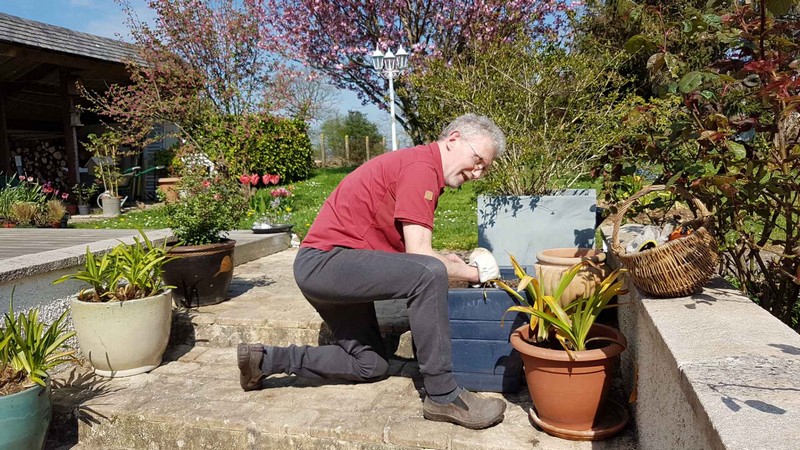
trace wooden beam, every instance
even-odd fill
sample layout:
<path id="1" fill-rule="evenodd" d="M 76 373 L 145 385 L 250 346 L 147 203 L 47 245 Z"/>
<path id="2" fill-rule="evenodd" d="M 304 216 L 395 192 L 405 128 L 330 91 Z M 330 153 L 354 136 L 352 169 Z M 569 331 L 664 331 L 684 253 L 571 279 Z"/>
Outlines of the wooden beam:
<path id="1" fill-rule="evenodd" d="M 105 61 L 85 57 L 80 57 L 67 55 L 57 52 L 45 51 L 23 46 L 4 43 L 0 43 L 0 54 L 13 57 L 57 65 L 70 68 L 87 69 L 102 63 Z M 106 62 L 109 64 L 115 64 L 111 62 Z"/>
<path id="2" fill-rule="evenodd" d="M 67 181 L 67 185 L 73 185 L 80 182 L 78 156 L 77 135 L 75 127 L 71 126 L 70 114 L 75 105 L 74 86 L 78 78 L 74 75 L 68 72 L 60 71 L 60 82 L 63 99 L 62 118 L 62 124 L 64 132 L 64 138 L 68 172 Z"/>
<path id="3" fill-rule="evenodd" d="M 6 94 L 10 96 L 16 93 L 27 89 L 35 83 L 40 81 L 58 69 L 57 66 L 50 64 L 39 64 L 33 69 L 28 71 L 13 79 L 5 80 L 8 85 Z"/>
<path id="4" fill-rule="evenodd" d="M 6 97 L 5 90 L 0 86 L 0 170 L 2 170 L 4 175 L 9 176 L 11 173 L 11 160 L 10 143 L 8 138 L 6 112 Z"/>

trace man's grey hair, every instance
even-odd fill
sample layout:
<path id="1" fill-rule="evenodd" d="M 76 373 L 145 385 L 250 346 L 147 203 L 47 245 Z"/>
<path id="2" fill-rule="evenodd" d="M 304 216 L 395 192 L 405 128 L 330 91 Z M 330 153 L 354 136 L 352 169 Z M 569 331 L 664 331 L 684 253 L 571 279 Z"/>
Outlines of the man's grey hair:
<path id="1" fill-rule="evenodd" d="M 489 138 L 493 144 L 495 152 L 495 157 L 499 157 L 504 153 L 506 145 L 506 139 L 503 132 L 490 118 L 472 113 L 468 113 L 458 117 L 451 122 L 441 133 L 439 139 L 442 140 L 446 139 L 452 132 L 457 131 L 466 139 L 478 136 L 484 136 Z"/>

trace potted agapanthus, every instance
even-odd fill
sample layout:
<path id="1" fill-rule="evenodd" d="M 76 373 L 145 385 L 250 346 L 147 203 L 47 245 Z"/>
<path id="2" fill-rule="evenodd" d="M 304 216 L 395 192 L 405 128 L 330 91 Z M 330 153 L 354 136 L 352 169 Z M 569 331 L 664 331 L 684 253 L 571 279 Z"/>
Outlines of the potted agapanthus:
<path id="1" fill-rule="evenodd" d="M 547 433 L 572 440 L 596 440 L 609 437 L 622 429 L 627 422 L 628 415 L 623 405 L 607 401 L 613 367 L 627 343 L 623 335 L 615 328 L 595 323 L 600 312 L 609 307 L 609 303 L 615 295 L 624 294 L 622 275 L 625 269 L 617 269 L 600 282 L 590 295 L 581 297 L 565 306 L 561 302 L 561 297 L 583 266 L 591 263 L 583 262 L 574 266 L 564 273 L 554 293 L 548 296 L 539 282 L 515 264 L 515 269 L 521 280 L 516 290 L 499 280 L 494 281 L 497 286 L 517 298 L 520 305 L 510 307 L 507 311 L 528 314 L 531 322 L 517 328 L 511 335 L 510 344 L 521 354 L 528 387 L 535 409 L 531 414 L 532 420 Z"/>
<path id="2" fill-rule="evenodd" d="M 40 321 L 38 308 L 24 313 L 15 314 L 13 310 L 13 290 L 10 310 L 0 322 L 0 449 L 39 449 L 43 448 L 52 413 L 49 376 L 48 371 L 70 359 L 75 351 L 68 348 L 66 341 L 76 333 L 67 330 L 65 321 L 66 311 L 48 326 Z"/>
<path id="3" fill-rule="evenodd" d="M 227 175 L 221 165 L 216 165 L 217 171 L 211 175 L 206 166 L 192 165 L 183 168 L 181 179 L 176 186 L 180 201 L 164 203 L 167 222 L 175 237 L 175 241 L 183 244 L 170 250 L 170 255 L 177 257 L 165 266 L 165 281 L 175 286 L 174 297 L 179 304 L 188 307 L 216 304 L 227 299 L 227 291 L 233 275 L 233 262 L 235 241 L 226 238 L 228 232 L 236 228 L 246 214 L 248 205 L 237 180 Z"/>
<path id="4" fill-rule="evenodd" d="M 96 374 L 107 377 L 124 377 L 143 373 L 158 367 L 168 343 L 172 314 L 171 286 L 164 284 L 163 267 L 171 259 L 166 244 L 154 245 L 140 229 L 141 241 L 137 236 L 132 244 L 120 244 L 99 258 L 87 249 L 83 267 L 78 271 L 59 278 L 54 283 L 76 280 L 86 284 L 87 288 L 81 290 L 71 301 L 71 316 L 81 351 L 93 367 Z"/>

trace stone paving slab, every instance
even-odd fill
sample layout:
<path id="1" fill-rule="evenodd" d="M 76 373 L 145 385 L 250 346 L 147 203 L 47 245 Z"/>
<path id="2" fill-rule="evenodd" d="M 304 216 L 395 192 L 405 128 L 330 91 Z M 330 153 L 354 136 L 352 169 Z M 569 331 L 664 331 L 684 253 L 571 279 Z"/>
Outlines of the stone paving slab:
<path id="1" fill-rule="evenodd" d="M 483 394 L 506 399 L 508 408 L 504 422 L 488 430 L 474 431 L 450 424 L 427 421 L 421 416 L 421 380 L 416 362 L 392 360 L 390 377 L 380 382 L 363 384 L 317 382 L 289 376 L 273 376 L 266 380 L 262 391 L 244 392 L 239 388 L 234 348 L 195 347 L 185 352 L 172 352 L 171 359 L 151 373 L 113 380 L 95 377 L 84 367 L 76 367 L 60 375 L 54 397 L 56 414 L 68 414 L 74 410 L 80 441 L 79 449 L 131 448 L 234 449 L 516 449 L 633 449 L 634 441 L 631 427 L 613 439 L 598 443 L 564 441 L 544 434 L 531 425 L 527 415 L 531 404 L 526 389 L 512 395 Z"/>
<path id="2" fill-rule="evenodd" d="M 187 310 L 183 308 L 174 314 L 171 345 L 232 347 L 241 342 L 260 342 L 270 345 L 314 345 L 332 343 L 332 336 L 322 320 L 310 304 L 305 300 L 294 282 L 292 264 L 297 253 L 296 249 L 288 249 L 236 267 L 234 279 L 229 292 L 231 299 L 220 304 Z M 384 301 L 375 303 L 380 325 L 390 347 L 398 347 L 401 334 L 409 330 L 407 313 L 402 301 Z M 407 348 L 402 356 L 410 356 L 410 342 L 405 342 L 402 347 Z"/>

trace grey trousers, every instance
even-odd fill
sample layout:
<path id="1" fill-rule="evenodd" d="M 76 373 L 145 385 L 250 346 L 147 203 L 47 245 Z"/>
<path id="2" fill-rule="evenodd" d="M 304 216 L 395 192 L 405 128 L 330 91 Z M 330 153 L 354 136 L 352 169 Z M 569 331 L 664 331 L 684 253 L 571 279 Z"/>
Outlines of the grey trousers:
<path id="1" fill-rule="evenodd" d="M 285 373 L 314 378 L 359 381 L 370 381 L 382 378 L 388 370 L 387 357 L 375 313 L 374 301 L 394 299 L 404 299 L 408 308 L 409 320 L 417 351 L 417 356 L 427 393 L 431 395 L 446 394 L 458 387 L 452 375 L 450 332 L 447 303 L 448 277 L 444 263 L 431 256 L 379 251 L 336 248 L 328 252 L 307 248 L 301 248 L 294 262 L 294 276 L 301 291 L 331 329 L 337 344 L 316 347 L 308 346 L 269 347 L 265 370 L 275 373 Z"/>

